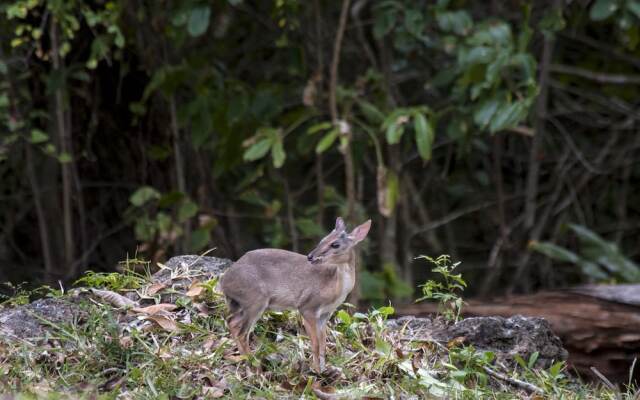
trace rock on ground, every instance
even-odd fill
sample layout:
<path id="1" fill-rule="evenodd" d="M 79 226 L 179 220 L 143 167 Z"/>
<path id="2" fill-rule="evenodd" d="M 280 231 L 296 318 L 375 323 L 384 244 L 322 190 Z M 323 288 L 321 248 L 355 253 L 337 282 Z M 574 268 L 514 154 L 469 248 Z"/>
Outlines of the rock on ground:
<path id="1" fill-rule="evenodd" d="M 535 352 L 539 354 L 535 367 L 540 368 L 547 368 L 557 361 L 563 361 L 567 359 L 568 353 L 564 348 L 560 339 L 553 333 L 549 324 L 545 319 L 534 317 L 525 317 L 517 315 L 508 318 L 500 317 L 477 317 L 464 319 L 454 324 L 450 325 L 427 318 L 404 317 L 389 321 L 389 327 L 398 329 L 404 327 L 408 336 L 423 337 L 441 342 L 448 343 L 454 339 L 466 345 L 472 345 L 479 350 L 495 352 L 497 361 L 512 364 L 516 353 L 526 360 Z"/>
<path id="2" fill-rule="evenodd" d="M 82 321 L 86 315 L 75 303 L 74 299 L 50 298 L 45 298 L 37 300 L 30 304 L 4 309 L 0 309 L 0 338 L 11 340 L 21 339 L 34 340 L 44 340 L 49 327 L 45 320 L 55 324 L 66 323 L 70 323 L 74 321 Z"/>

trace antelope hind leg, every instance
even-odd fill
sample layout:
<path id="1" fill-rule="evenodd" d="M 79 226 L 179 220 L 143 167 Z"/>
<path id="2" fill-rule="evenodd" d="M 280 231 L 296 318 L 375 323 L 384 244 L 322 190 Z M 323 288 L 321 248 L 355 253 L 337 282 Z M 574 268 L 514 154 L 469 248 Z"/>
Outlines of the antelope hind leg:
<path id="1" fill-rule="evenodd" d="M 321 370 L 319 354 L 319 347 L 317 331 L 317 319 L 310 313 L 306 313 L 308 314 L 303 314 L 303 322 L 307 333 L 311 342 L 312 358 L 313 356 L 312 367 L 316 372 L 322 372 Z"/>

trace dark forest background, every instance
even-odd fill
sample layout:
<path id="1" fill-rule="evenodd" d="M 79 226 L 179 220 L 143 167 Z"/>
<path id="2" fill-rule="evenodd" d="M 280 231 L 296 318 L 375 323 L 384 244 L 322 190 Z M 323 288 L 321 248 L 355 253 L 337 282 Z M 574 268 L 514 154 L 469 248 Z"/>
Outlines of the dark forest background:
<path id="1" fill-rule="evenodd" d="M 640 250 L 640 133 L 640 0 L 497 1 L 313 0 L 250 1 L 246 0 L 4 0 L 0 8 L 0 281 L 40 283 L 71 282 L 86 270 L 111 271 L 125 258 L 159 263 L 176 254 L 202 253 L 235 259 L 250 248 L 277 247 L 306 253 L 341 215 L 352 225 L 372 217 L 372 234 L 362 250 L 360 297 L 370 301 L 409 297 L 413 288 L 428 277 L 430 266 L 415 256 L 450 254 L 469 283 L 468 294 L 485 296 L 594 282 L 639 282 L 640 270 L 634 262 Z"/>

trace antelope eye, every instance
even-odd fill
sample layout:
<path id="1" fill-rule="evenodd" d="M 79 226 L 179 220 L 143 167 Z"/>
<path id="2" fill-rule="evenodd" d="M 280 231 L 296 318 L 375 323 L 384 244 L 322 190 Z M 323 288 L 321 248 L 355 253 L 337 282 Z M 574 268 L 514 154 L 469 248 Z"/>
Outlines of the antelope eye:
<path id="1" fill-rule="evenodd" d="M 340 247 L 340 244 L 338 242 L 334 242 L 329 246 L 332 248 L 336 249 Z"/>

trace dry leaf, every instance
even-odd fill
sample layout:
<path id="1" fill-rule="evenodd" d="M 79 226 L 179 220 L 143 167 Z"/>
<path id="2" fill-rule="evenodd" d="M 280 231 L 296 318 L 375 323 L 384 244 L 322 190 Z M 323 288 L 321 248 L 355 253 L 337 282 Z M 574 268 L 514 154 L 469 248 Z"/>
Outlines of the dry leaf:
<path id="1" fill-rule="evenodd" d="M 167 287 L 166 284 L 159 282 L 158 282 L 148 286 L 147 293 L 147 294 L 151 296 L 157 293 Z"/>
<path id="2" fill-rule="evenodd" d="M 132 337 L 128 336 L 121 336 L 119 340 L 121 347 L 125 348 L 129 348 L 133 345 L 133 341 Z"/>
<path id="3" fill-rule="evenodd" d="M 209 316 L 209 308 L 206 304 L 202 303 L 197 303 L 193 305 L 195 306 L 195 307 L 198 311 L 198 315 L 201 316 L 205 317 Z"/>
<path id="4" fill-rule="evenodd" d="M 218 344 L 218 340 L 214 337 L 209 337 L 205 342 L 202 347 L 205 352 L 209 352 L 214 346 L 218 347 L 217 344 Z"/>
<path id="5" fill-rule="evenodd" d="M 126 297 L 112 291 L 106 290 L 100 290 L 91 288 L 91 292 L 98 297 L 104 300 L 110 304 L 118 308 L 128 308 L 137 306 L 138 304 L 132 300 L 131 300 Z"/>
<path id="6" fill-rule="evenodd" d="M 337 399 L 340 397 L 335 394 L 335 389 L 331 387 L 327 386 L 322 386 L 319 382 L 315 382 L 312 386 L 313 393 L 321 400 L 332 400 Z"/>
<path id="7" fill-rule="evenodd" d="M 140 307 L 133 308 L 132 311 L 138 313 L 149 315 L 164 314 L 171 311 L 175 310 L 178 306 L 174 304 L 166 303 L 162 303 L 144 307 L 140 308 Z"/>
<path id="8" fill-rule="evenodd" d="M 165 330 L 171 332 L 175 332 L 179 331 L 179 326 L 178 328 L 177 323 L 173 320 L 165 316 L 159 315 L 151 315 L 147 317 L 147 318 L 155 322 L 156 323 Z"/>
<path id="9" fill-rule="evenodd" d="M 191 285 L 189 289 L 186 293 L 186 296 L 193 298 L 200 296 L 203 292 L 204 291 L 204 287 L 202 287 L 199 281 L 194 281 Z"/>
<path id="10" fill-rule="evenodd" d="M 164 347 L 161 347 L 156 353 L 156 354 L 159 358 L 163 360 L 167 360 L 172 358 L 172 355 L 170 351 Z"/>
<path id="11" fill-rule="evenodd" d="M 203 386 L 202 391 L 203 396 L 207 398 L 219 398 L 223 396 L 224 394 L 224 390 L 214 386 Z"/>
<path id="12" fill-rule="evenodd" d="M 229 354 L 224 356 L 224 359 L 230 361 L 234 363 L 237 363 L 246 359 L 246 356 L 242 355 L 237 355 Z"/>
<path id="13" fill-rule="evenodd" d="M 447 344 L 447 348 L 451 349 L 451 348 L 463 346 L 466 340 L 466 337 L 462 336 L 461 336 L 451 339 Z"/>
<path id="14" fill-rule="evenodd" d="M 211 384 L 203 387 L 203 395 L 208 398 L 218 398 L 223 396 L 229 385 L 224 377 L 220 381 L 211 383 Z"/>

